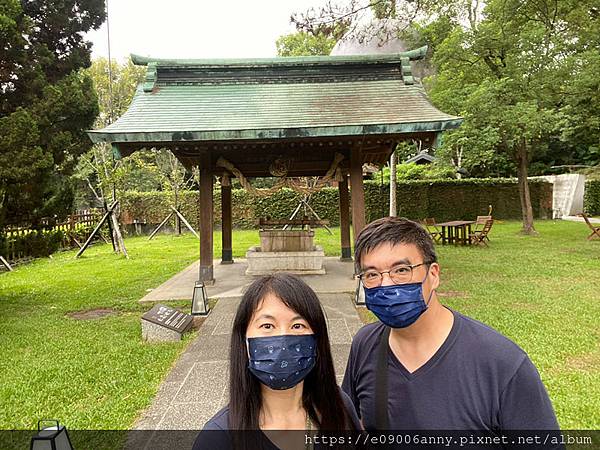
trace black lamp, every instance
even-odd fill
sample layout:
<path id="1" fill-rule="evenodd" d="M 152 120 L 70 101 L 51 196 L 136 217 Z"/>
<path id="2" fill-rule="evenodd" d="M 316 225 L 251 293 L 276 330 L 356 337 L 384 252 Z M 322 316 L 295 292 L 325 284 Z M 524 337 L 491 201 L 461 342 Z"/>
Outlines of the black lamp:
<path id="1" fill-rule="evenodd" d="M 191 310 L 191 315 L 207 315 L 209 311 L 208 308 L 207 295 L 205 285 L 203 281 L 196 281 L 195 283 L 192 301 Z"/>
<path id="2" fill-rule="evenodd" d="M 72 445 L 67 430 L 64 426 L 60 426 L 58 420 L 51 419 L 49 420 L 42 420 L 38 421 L 38 432 L 36 436 L 32 437 L 30 446 L 30 450 L 73 450 Z M 51 422 L 55 424 L 53 426 L 41 428 L 42 422 Z"/>

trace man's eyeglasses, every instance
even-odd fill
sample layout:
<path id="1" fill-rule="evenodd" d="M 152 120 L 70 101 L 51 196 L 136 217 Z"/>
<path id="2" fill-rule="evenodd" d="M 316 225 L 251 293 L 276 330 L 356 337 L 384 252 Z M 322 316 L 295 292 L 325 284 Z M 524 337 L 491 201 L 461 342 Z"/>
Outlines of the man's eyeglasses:
<path id="1" fill-rule="evenodd" d="M 370 269 L 357 275 L 361 280 L 363 284 L 366 288 L 371 288 L 381 286 L 383 279 L 383 274 L 388 273 L 392 281 L 396 284 L 403 284 L 411 282 L 412 279 L 413 269 L 425 265 L 431 264 L 431 262 L 426 261 L 421 263 L 412 265 L 404 264 L 400 264 L 393 267 L 387 271 L 377 271 L 373 269 Z"/>

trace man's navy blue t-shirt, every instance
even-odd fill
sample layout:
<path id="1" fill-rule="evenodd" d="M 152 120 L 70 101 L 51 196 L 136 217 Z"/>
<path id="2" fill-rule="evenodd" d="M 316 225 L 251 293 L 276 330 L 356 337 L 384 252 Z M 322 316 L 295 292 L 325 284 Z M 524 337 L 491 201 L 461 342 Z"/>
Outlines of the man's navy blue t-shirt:
<path id="1" fill-rule="evenodd" d="M 486 325 L 452 310 L 455 321 L 446 340 L 429 361 L 412 373 L 403 366 L 388 346 L 388 404 L 389 430 L 480 430 L 490 431 L 513 430 L 557 430 L 558 426 L 552 406 L 539 374 L 525 352 L 514 343 Z M 366 430 L 375 430 L 375 384 L 379 342 L 385 327 L 381 322 L 365 325 L 354 337 L 342 387 L 352 400 Z"/>

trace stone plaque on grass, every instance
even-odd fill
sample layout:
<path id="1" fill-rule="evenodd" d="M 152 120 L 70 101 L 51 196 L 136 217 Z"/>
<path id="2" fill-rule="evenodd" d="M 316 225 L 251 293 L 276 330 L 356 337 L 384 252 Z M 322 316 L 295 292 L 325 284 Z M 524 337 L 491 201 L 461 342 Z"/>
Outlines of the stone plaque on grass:
<path id="1" fill-rule="evenodd" d="M 152 342 L 177 341 L 181 339 L 182 334 L 189 330 L 192 324 L 192 316 L 165 305 L 158 304 L 144 314 L 141 319 L 142 325 L 142 340 Z"/>

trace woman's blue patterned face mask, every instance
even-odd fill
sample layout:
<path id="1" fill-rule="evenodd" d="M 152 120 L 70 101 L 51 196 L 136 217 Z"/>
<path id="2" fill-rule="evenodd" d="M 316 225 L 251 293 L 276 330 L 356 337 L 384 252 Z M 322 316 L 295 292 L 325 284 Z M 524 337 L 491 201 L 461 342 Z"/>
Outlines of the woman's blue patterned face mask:
<path id="1" fill-rule="evenodd" d="M 264 384 L 272 389 L 281 390 L 292 388 L 305 378 L 315 366 L 316 350 L 316 339 L 313 333 L 306 335 L 284 335 L 247 338 L 249 357 L 249 370 Z"/>

